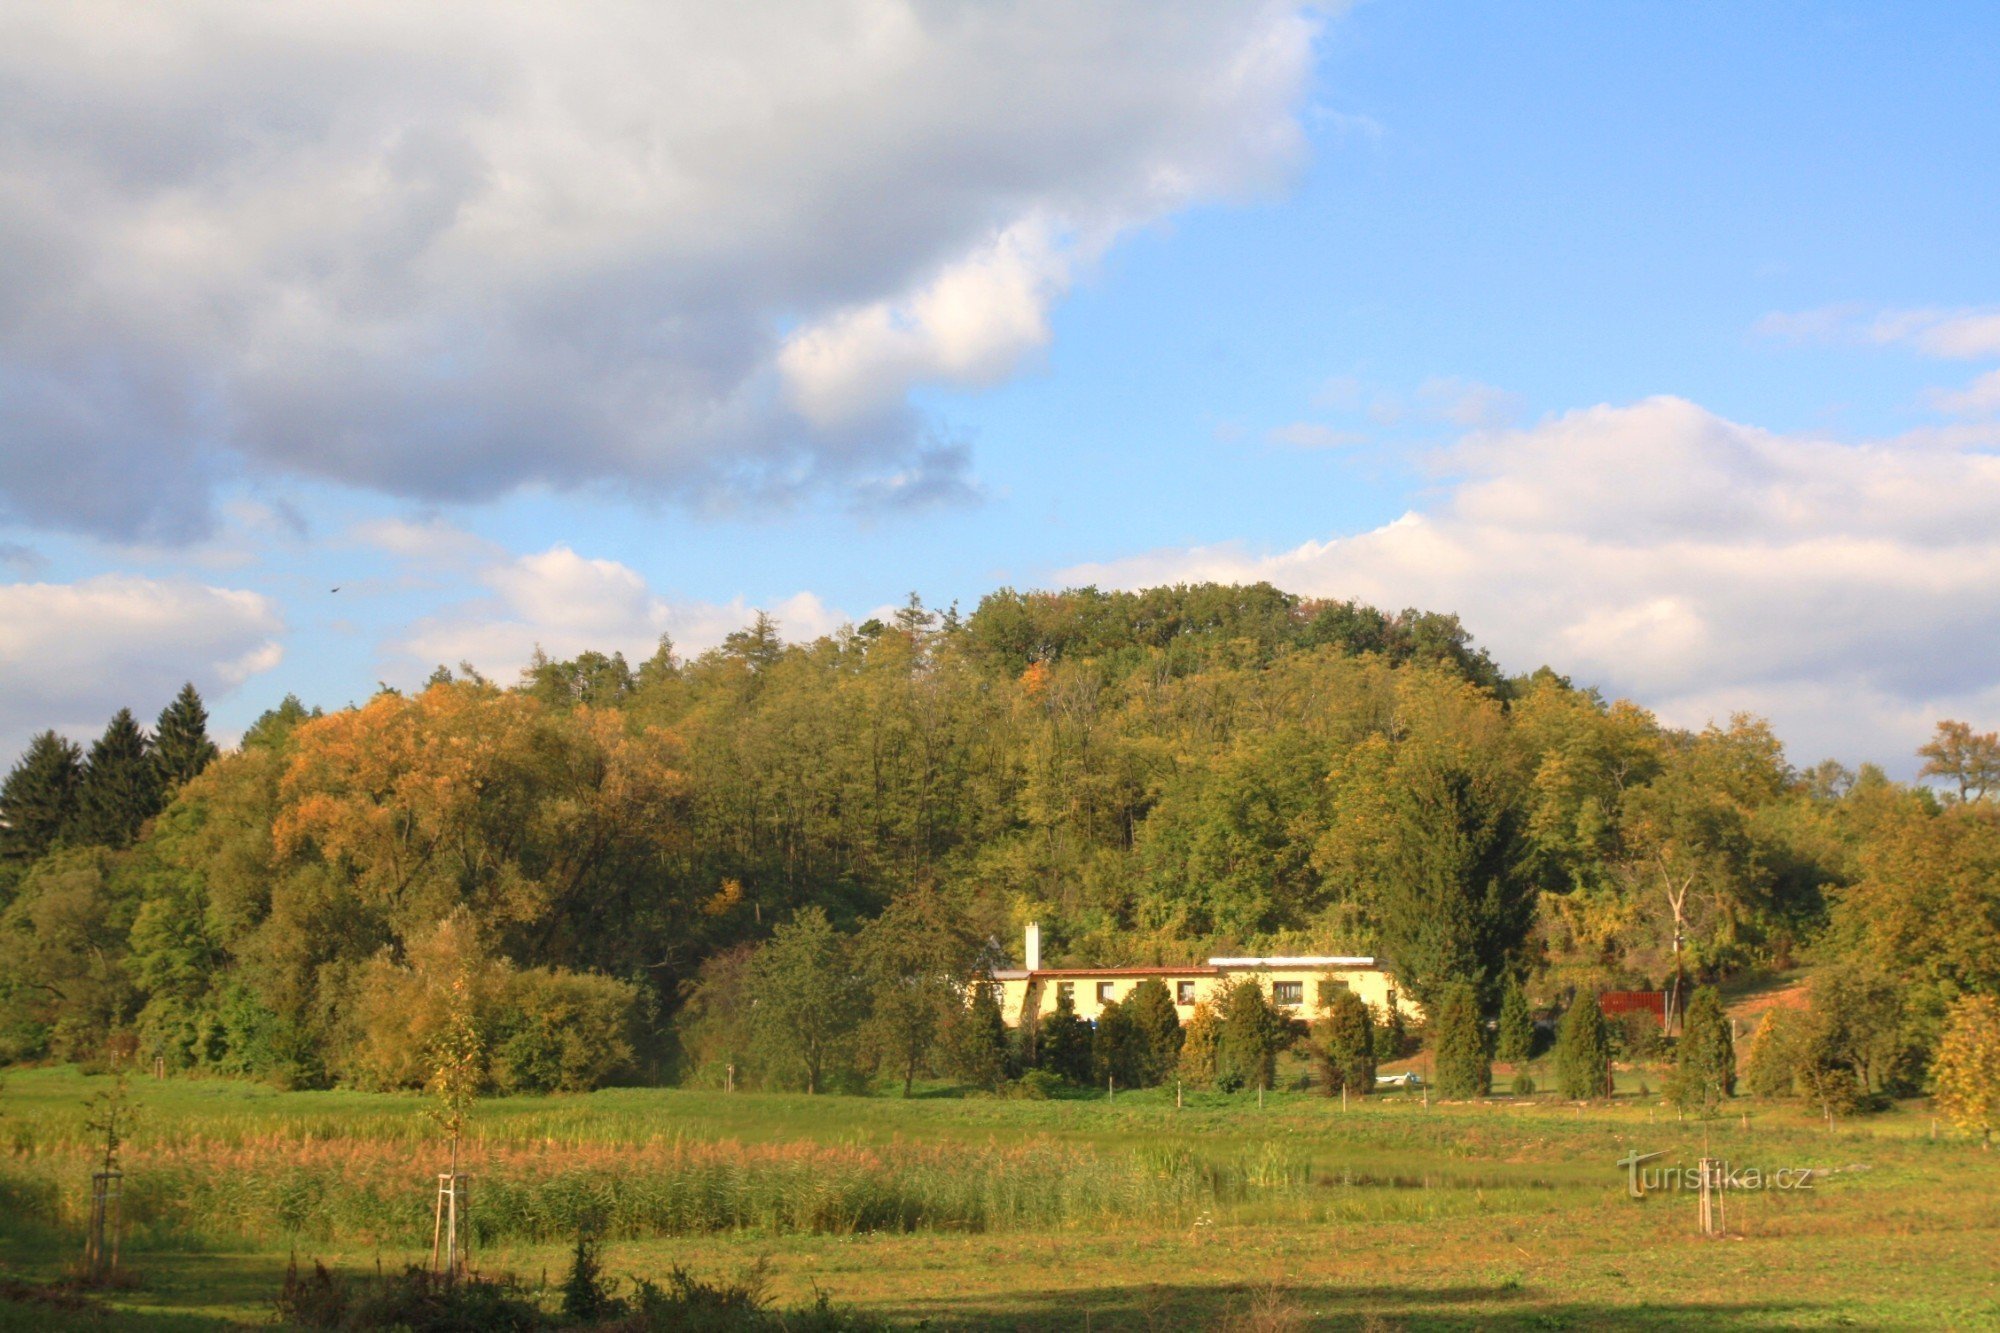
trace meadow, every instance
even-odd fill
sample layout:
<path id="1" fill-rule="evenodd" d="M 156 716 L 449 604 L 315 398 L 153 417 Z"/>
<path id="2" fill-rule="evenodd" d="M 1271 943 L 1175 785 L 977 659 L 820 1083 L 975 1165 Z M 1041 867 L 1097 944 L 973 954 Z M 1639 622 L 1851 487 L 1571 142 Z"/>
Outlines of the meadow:
<path id="1" fill-rule="evenodd" d="M 1342 1103 L 1302 1092 L 1234 1096 L 1164 1090 L 1015 1102 L 935 1090 L 908 1100 L 638 1089 L 481 1102 L 468 1148 L 479 1267 L 557 1281 L 579 1228 L 602 1234 L 612 1273 L 656 1277 L 675 1265 L 724 1276 L 764 1262 L 782 1300 L 824 1291 L 866 1312 L 935 1328 L 1562 1328 L 2000 1327 L 2000 1157 L 1937 1128 L 1922 1102 L 1827 1127 L 1795 1105 L 1740 1099 L 1714 1120 L 1679 1120 L 1630 1078 L 1625 1097 L 1587 1108 L 1535 1099 L 1445 1105 L 1402 1094 Z M 421 1257 L 430 1243 L 430 1182 L 442 1149 L 414 1096 L 289 1092 L 221 1080 L 132 1081 L 137 1122 L 125 1150 L 128 1284 L 85 1311 L 0 1303 L 0 1328 L 86 1327 L 196 1329 L 269 1322 L 270 1297 L 292 1255 L 367 1271 Z M 78 1253 L 93 1150 L 84 1101 L 112 1080 L 57 1067 L 11 1072 L 0 1092 L 0 1263 L 16 1281 L 56 1278 Z M 1700 1238 L 1691 1194 L 1627 1198 L 1623 1155 L 1662 1152 L 1655 1165 L 1690 1164 L 1705 1152 L 1740 1167 L 1814 1169 L 1809 1188 L 1732 1194 L 1725 1239 Z"/>

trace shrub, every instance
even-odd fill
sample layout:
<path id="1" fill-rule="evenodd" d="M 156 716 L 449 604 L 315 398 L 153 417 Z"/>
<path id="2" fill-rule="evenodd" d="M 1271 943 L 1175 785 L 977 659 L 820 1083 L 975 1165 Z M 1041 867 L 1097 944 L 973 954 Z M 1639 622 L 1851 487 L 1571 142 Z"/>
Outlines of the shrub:
<path id="1" fill-rule="evenodd" d="M 602 1086 L 628 1070 L 634 1053 L 629 1028 L 638 1000 L 637 987 L 614 978 L 559 969 L 533 968 L 514 974 L 507 988 L 504 1008 L 498 1019 L 492 1075 L 501 1090 L 517 1092 L 585 1091 Z"/>
<path id="2" fill-rule="evenodd" d="M 1331 1097 L 1345 1090 L 1361 1096 L 1373 1093 L 1376 1067 L 1374 1025 L 1367 1004 L 1350 990 L 1340 989 L 1331 993 L 1322 1015 L 1313 1024 L 1311 1048 L 1322 1092 Z"/>
<path id="3" fill-rule="evenodd" d="M 1056 1006 L 1052 1012 L 1041 1019 L 1037 1036 L 1037 1066 L 1067 1082 L 1082 1084 L 1090 1080 L 1092 1051 L 1092 1031 L 1090 1025 L 1076 1016 L 1073 998 L 1068 991 L 1059 991 Z"/>
<path id="4" fill-rule="evenodd" d="M 1140 1040 L 1137 1066 L 1134 1070 L 1134 1082 L 1141 1086 L 1157 1086 L 1174 1075 L 1184 1039 L 1183 1028 L 1173 999 L 1164 982 L 1155 976 L 1142 981 L 1129 995 L 1124 1006 L 1131 1019 Z"/>
<path id="5" fill-rule="evenodd" d="M 1484 1096 L 1490 1090 L 1491 1070 L 1476 992 L 1469 983 L 1458 982 L 1445 986 L 1431 1027 L 1435 1037 L 1434 1075 L 1438 1092 L 1443 1097 L 1460 1099 Z"/>
<path id="6" fill-rule="evenodd" d="M 1273 1084 L 1277 1054 L 1290 1039 L 1289 1023 L 1266 999 L 1262 985 L 1253 977 L 1244 977 L 1224 989 L 1218 1006 L 1219 1028 L 1216 1049 L 1216 1086 L 1231 1091 L 1247 1088 L 1269 1089 Z"/>
<path id="7" fill-rule="evenodd" d="M 1968 996 L 1953 1004 L 1933 1069 L 1938 1104 L 1960 1129 L 1981 1134 L 1982 1147 L 1990 1147 L 1996 1124 L 2000 1124 L 2000 1005 L 1990 996 Z"/>
<path id="8" fill-rule="evenodd" d="M 1177 1065 L 1178 1077 L 1191 1086 L 1206 1087 L 1214 1085 L 1217 1074 L 1217 1052 L 1220 1036 L 1220 1025 L 1216 1011 L 1204 1000 L 1197 1004 L 1183 1031 L 1183 1039 Z"/>
<path id="9" fill-rule="evenodd" d="M 1516 978 L 1510 977 L 1503 991 L 1496 1035 L 1496 1059 L 1507 1064 L 1518 1066 L 1532 1060 L 1535 1034 L 1533 1019 L 1523 990 Z"/>
<path id="10" fill-rule="evenodd" d="M 1556 1048 L 1557 1075 L 1560 1091 L 1565 1098 L 1579 1100 L 1606 1096 L 1610 1090 L 1610 1049 L 1608 1031 L 1596 997 L 1586 992 L 1575 996 L 1559 1027 Z"/>
<path id="11" fill-rule="evenodd" d="M 1668 1083 L 1668 1094 L 1678 1108 L 1712 1111 L 1722 1100 L 1734 1094 L 1736 1082 L 1735 1055 L 1731 1027 L 1718 992 L 1710 985 L 1696 990 L 1684 1020 L 1683 1031 L 1677 1047 L 1675 1069 Z"/>
<path id="12" fill-rule="evenodd" d="M 1747 1056 L 1746 1081 L 1750 1092 L 1761 1097 L 1782 1097 L 1796 1095 L 1798 1070 L 1802 1059 L 1807 1025 L 1806 1015 L 1783 1007 L 1767 1011 L 1752 1038 Z"/>

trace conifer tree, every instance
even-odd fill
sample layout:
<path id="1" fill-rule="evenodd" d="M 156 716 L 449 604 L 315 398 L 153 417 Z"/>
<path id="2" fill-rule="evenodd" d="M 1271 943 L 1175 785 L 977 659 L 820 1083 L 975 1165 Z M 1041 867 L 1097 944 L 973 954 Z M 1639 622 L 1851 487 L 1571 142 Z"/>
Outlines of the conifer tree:
<path id="1" fill-rule="evenodd" d="M 1677 1051 L 1676 1066 L 1667 1090 L 1675 1104 L 1683 1109 L 1698 1108 L 1709 1112 L 1724 1099 L 1734 1095 L 1736 1076 L 1733 1036 L 1718 992 L 1712 985 L 1697 988 L 1689 1005 Z"/>
<path id="2" fill-rule="evenodd" d="M 1067 990 L 1059 990 L 1055 1009 L 1040 1021 L 1037 1052 L 1038 1066 L 1067 1081 L 1080 1084 L 1088 1081 L 1091 1073 L 1092 1033 L 1090 1025 L 1076 1015 L 1073 995 Z"/>
<path id="3" fill-rule="evenodd" d="M 1127 1006 L 1114 1001 L 1105 1004 L 1101 1009 L 1092 1034 L 1092 1082 L 1115 1080 L 1117 1084 L 1129 1088 L 1139 1085 L 1144 1064 L 1143 1037 L 1133 1020 Z"/>
<path id="4" fill-rule="evenodd" d="M 1518 1067 L 1527 1063 L 1533 1056 L 1534 1030 L 1533 1020 L 1524 992 L 1517 979 L 1510 977 L 1503 991 L 1498 1021 L 1496 1056 L 1501 1062 Z"/>
<path id="5" fill-rule="evenodd" d="M 1367 1004 L 1349 989 L 1343 988 L 1332 992 L 1320 1018 L 1313 1025 L 1312 1053 L 1318 1069 L 1320 1090 L 1330 1097 L 1345 1091 L 1357 1095 L 1368 1095 L 1374 1088 L 1376 1061 L 1373 1020 Z"/>
<path id="6" fill-rule="evenodd" d="M 49 730 L 35 737 L 0 787 L 0 860 L 23 863 L 32 862 L 46 853 L 76 816 L 82 771 L 80 747 Z"/>
<path id="7" fill-rule="evenodd" d="M 1225 990 L 1218 1006 L 1219 1027 L 1216 1052 L 1216 1083 L 1226 1091 L 1272 1088 L 1277 1057 L 1289 1034 L 1286 1018 L 1270 1004 L 1260 983 L 1253 977 L 1244 977 Z"/>
<path id="8" fill-rule="evenodd" d="M 163 793 L 170 795 L 200 772 L 218 756 L 218 750 L 206 732 L 207 714 L 201 697 L 191 682 L 186 684 L 159 716 L 153 747 L 153 759 Z"/>
<path id="9" fill-rule="evenodd" d="M 1574 1101 L 1607 1095 L 1610 1081 L 1610 1047 L 1608 1030 L 1596 997 L 1588 992 L 1575 997 L 1559 1028 L 1556 1048 L 1557 1078 L 1562 1095 Z"/>
<path id="10" fill-rule="evenodd" d="M 994 984 L 981 981 L 973 984 L 962 1008 L 947 1016 L 940 1033 L 945 1073 L 965 1083 L 986 1088 L 997 1087 L 1007 1075 L 1008 1035 L 999 999 Z"/>
<path id="11" fill-rule="evenodd" d="M 1440 1097 L 1459 1099 L 1482 1097 L 1490 1091 L 1491 1077 L 1490 1062 L 1475 988 L 1466 981 L 1445 986 L 1431 1029 L 1435 1036 L 1434 1076 Z"/>
<path id="12" fill-rule="evenodd" d="M 159 811 L 162 801 L 159 777 L 152 760 L 150 742 L 128 709 L 121 709 L 112 719 L 103 735 L 92 745 L 80 783 L 78 809 L 73 832 L 74 840 L 82 844 L 121 847 L 131 844 L 144 822 Z"/>
<path id="13" fill-rule="evenodd" d="M 1165 983 L 1156 977 L 1143 980 L 1127 997 L 1124 1007 L 1141 1039 L 1139 1067 L 1135 1071 L 1135 1083 L 1142 1086 L 1157 1086 L 1172 1077 L 1178 1064 L 1184 1036 L 1176 1007 Z"/>

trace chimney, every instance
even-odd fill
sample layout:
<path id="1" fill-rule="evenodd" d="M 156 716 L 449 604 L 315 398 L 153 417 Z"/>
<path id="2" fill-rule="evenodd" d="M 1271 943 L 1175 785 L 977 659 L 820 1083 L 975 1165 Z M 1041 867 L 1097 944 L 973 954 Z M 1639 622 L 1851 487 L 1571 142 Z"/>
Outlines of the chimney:
<path id="1" fill-rule="evenodd" d="M 1040 969 L 1040 928 L 1038 922 L 1032 921 L 1026 924 L 1024 946 L 1024 964 L 1026 970 L 1032 972 Z"/>

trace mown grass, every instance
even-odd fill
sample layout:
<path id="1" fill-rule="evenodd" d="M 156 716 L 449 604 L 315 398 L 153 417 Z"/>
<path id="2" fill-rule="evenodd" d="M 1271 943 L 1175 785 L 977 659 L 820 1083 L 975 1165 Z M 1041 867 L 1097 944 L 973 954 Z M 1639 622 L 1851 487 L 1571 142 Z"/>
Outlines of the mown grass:
<path id="1" fill-rule="evenodd" d="M 2000 1156 L 1932 1131 L 1919 1104 L 1828 1130 L 1793 1106 L 1746 1103 L 1712 1122 L 1680 1121 L 1650 1098 L 1582 1109 L 1541 1102 L 1425 1106 L 1409 1097 L 1340 1103 L 1292 1092 L 1254 1098 L 1148 1092 L 1024 1103 L 949 1096 L 822 1098 L 616 1089 L 584 1097 L 503 1099 L 481 1104 L 469 1153 L 480 1262 L 530 1275 L 561 1268 L 567 1242 L 585 1225 L 608 1237 L 613 1270 L 656 1277 L 677 1262 L 721 1272 L 771 1254 L 786 1299 L 806 1299 L 815 1281 L 844 1301 L 947 1328 L 1103 1327 L 1203 1327 L 1260 1297 L 1293 1308 L 1300 1326 L 1549 1327 L 1732 1325 L 2000 1326 L 2000 1292 L 1990 1255 L 2000 1252 Z M 126 1153 L 131 1227 L 127 1251 L 144 1284 L 112 1301 L 136 1319 L 256 1319 L 288 1252 L 392 1266 L 429 1246 L 430 1182 L 441 1152 L 413 1097 L 281 1092 L 228 1082 L 133 1082 L 141 1112 Z M 63 1069 L 13 1072 L 0 1096 L 0 1257 L 18 1273 L 48 1277 L 77 1249 L 90 1156 L 82 1100 L 107 1081 Z M 1812 1190 L 1732 1198 L 1730 1241 L 1698 1241 L 1686 1198 L 1625 1199 L 1617 1158 L 1636 1149 L 1688 1164 L 1705 1151 L 1740 1164 L 1821 1168 Z"/>

